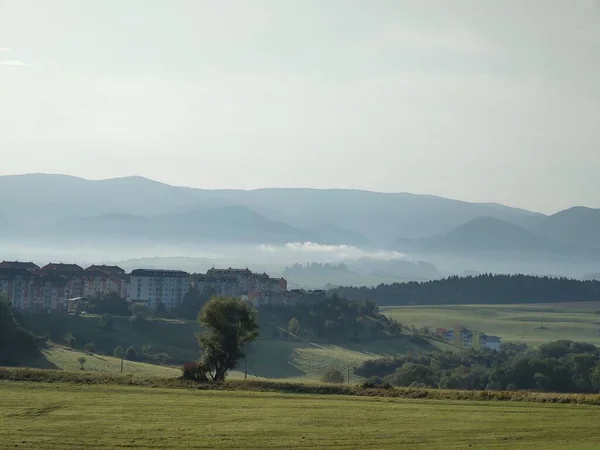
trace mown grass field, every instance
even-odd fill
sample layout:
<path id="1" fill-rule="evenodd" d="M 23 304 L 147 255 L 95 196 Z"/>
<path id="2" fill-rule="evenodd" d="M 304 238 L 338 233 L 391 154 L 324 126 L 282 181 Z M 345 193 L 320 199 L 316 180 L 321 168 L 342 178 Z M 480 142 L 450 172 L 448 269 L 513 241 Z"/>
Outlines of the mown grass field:
<path id="1" fill-rule="evenodd" d="M 384 307 L 384 313 L 404 324 L 420 327 L 427 326 L 434 331 L 436 327 L 452 328 L 457 324 L 492 335 L 500 336 L 506 342 L 523 342 L 534 346 L 546 342 L 564 339 L 585 342 L 600 345 L 600 302 L 591 303 L 526 305 L 471 305 L 404 307 Z"/>
<path id="2" fill-rule="evenodd" d="M 241 448 L 366 449 L 447 449 L 451 448 L 500 449 L 600 449 L 600 407 L 593 406 L 526 403 L 377 398 L 234 391 L 207 391 L 102 385 L 49 384 L 0 381 L 0 424 L 0 441 L 4 448 L 40 448 L 49 449 L 196 448 L 225 449 Z"/>

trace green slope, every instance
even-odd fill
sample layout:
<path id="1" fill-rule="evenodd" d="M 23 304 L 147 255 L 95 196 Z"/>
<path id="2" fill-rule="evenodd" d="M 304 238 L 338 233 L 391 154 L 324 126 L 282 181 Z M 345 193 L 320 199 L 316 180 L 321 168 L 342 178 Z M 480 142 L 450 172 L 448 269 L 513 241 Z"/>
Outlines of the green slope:
<path id="1" fill-rule="evenodd" d="M 401 336 L 391 338 L 333 345 L 321 343 L 315 343 L 295 338 L 275 340 L 258 338 L 252 345 L 248 360 L 248 373 L 254 377 L 284 379 L 318 380 L 328 368 L 340 369 L 346 375 L 350 372 L 351 380 L 357 381 L 352 375 L 353 369 L 366 360 L 384 356 L 403 355 L 410 349 L 417 352 L 430 351 L 440 348 L 444 350 L 453 350 L 451 346 L 434 341 L 421 341 L 413 342 L 410 336 Z M 175 320 L 151 320 L 142 326 L 133 325 L 128 318 L 115 317 L 113 331 L 103 332 L 100 327 L 98 316 L 24 316 L 23 325 L 38 335 L 50 334 L 52 341 L 58 344 L 64 344 L 63 335 L 69 331 L 76 337 L 76 349 L 83 350 L 85 343 L 94 342 L 99 353 L 112 355 L 112 350 L 118 346 L 125 348 L 132 345 L 140 352 L 142 345 L 151 345 L 154 352 L 164 352 L 176 358 L 175 364 L 198 359 L 199 351 L 195 338 L 199 328 L 196 322 Z M 53 364 L 61 368 L 78 369 L 77 357 L 71 357 L 71 351 L 53 345 L 46 356 L 51 368 Z M 99 368 L 120 365 L 120 360 L 113 362 L 110 357 L 94 357 L 89 361 Z M 247 361 L 242 361 L 238 370 L 243 373 Z"/>
<path id="2" fill-rule="evenodd" d="M 588 304 L 582 303 L 570 305 L 466 305 L 444 306 L 402 307 L 383 308 L 383 313 L 405 324 L 420 327 L 427 326 L 431 328 L 439 327 L 452 328 L 457 324 L 492 335 L 500 336 L 503 340 L 513 342 L 522 342 L 533 345 L 556 340 L 572 340 L 600 345 L 600 303 L 592 302 Z"/>

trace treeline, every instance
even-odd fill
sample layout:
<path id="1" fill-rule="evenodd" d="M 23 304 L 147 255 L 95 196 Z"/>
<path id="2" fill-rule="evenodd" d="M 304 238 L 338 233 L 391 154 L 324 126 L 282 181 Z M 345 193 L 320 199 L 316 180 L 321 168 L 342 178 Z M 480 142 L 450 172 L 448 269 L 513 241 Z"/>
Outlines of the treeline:
<path id="1" fill-rule="evenodd" d="M 330 297 L 324 297 L 320 300 L 311 304 L 299 304 L 295 306 L 283 307 L 262 307 L 259 312 L 259 323 L 261 327 L 261 336 L 267 338 L 287 338 L 291 335 L 313 339 L 346 341 L 394 335 L 400 332 L 401 326 L 395 321 L 380 314 L 377 305 L 372 301 L 355 301 L 334 295 Z"/>
<path id="2" fill-rule="evenodd" d="M 527 275 L 500 275 L 487 274 L 483 275 L 463 277 L 454 276 L 435 281 L 381 284 L 376 287 L 341 287 L 336 290 L 338 295 L 354 300 L 373 300 L 379 305 L 433 305 L 456 304 L 488 304 L 566 302 L 600 301 L 600 281 L 594 280 L 583 281 L 565 278 L 539 277 Z"/>
<path id="3" fill-rule="evenodd" d="M 557 341 L 544 344 L 536 349 L 529 349 L 523 344 L 506 344 L 500 352 L 488 350 L 473 350 L 461 354 L 449 352 L 426 355 L 413 358 L 388 358 L 366 361 L 355 370 L 356 375 L 367 378 L 371 385 L 387 385 L 407 387 L 429 387 L 447 389 L 484 390 L 527 390 L 549 392 L 576 393 L 600 393 L 600 350 L 594 345 L 569 341 Z"/>

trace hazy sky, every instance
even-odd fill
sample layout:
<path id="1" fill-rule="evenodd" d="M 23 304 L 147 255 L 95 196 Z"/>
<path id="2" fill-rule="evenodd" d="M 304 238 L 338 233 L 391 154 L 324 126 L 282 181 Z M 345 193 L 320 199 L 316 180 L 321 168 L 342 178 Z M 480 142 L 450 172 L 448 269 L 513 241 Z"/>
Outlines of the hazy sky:
<path id="1" fill-rule="evenodd" d="M 600 2 L 591 0 L 213 0 L 125 0 L 0 0 L 0 174 L 35 172 L 66 173 L 94 179 L 138 174 L 173 184 L 210 188 L 248 188 L 286 186 L 357 188 L 384 191 L 427 193 L 473 201 L 494 201 L 549 212 L 576 204 L 600 207 Z"/>

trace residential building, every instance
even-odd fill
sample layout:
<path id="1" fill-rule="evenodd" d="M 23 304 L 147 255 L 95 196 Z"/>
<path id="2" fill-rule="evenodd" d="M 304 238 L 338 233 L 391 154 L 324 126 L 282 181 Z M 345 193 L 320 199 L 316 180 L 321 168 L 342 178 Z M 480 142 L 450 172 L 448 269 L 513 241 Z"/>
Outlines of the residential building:
<path id="1" fill-rule="evenodd" d="M 85 270 L 77 264 L 73 264 L 53 263 L 52 262 L 40 268 L 42 272 L 50 272 L 73 273 L 79 273 Z"/>
<path id="2" fill-rule="evenodd" d="M 107 294 L 112 292 L 116 293 L 123 298 L 128 298 L 129 294 L 129 286 L 130 276 L 126 275 L 124 270 L 116 266 L 106 266 L 94 265 L 87 268 L 82 275 L 83 283 L 83 296 L 86 297 L 102 294 Z"/>
<path id="3" fill-rule="evenodd" d="M 287 281 L 282 278 L 270 278 L 266 273 L 260 274 L 253 273 L 248 269 L 213 269 L 208 270 L 206 274 L 197 274 L 192 276 L 192 285 L 201 293 L 213 293 L 217 295 L 230 296 L 237 296 L 235 297 L 250 295 L 250 292 L 254 292 L 253 296 L 259 293 L 262 295 L 272 292 L 282 293 L 287 291 Z"/>
<path id="4" fill-rule="evenodd" d="M 40 312 L 44 311 L 49 313 L 58 312 L 67 312 L 67 280 L 59 275 L 49 274 L 47 275 L 40 275 L 33 277 L 31 290 L 29 310 Z"/>
<path id="5" fill-rule="evenodd" d="M 30 299 L 33 275 L 31 272 L 23 268 L 8 268 L 4 267 L 0 269 L 0 293 L 7 295 L 13 310 L 23 311 L 28 310 L 30 306 Z"/>
<path id="6" fill-rule="evenodd" d="M 51 263 L 48 264 L 42 267 L 39 273 L 45 275 L 54 275 L 62 277 L 66 282 L 66 294 L 67 298 L 81 297 L 84 293 L 84 274 L 85 272 L 83 268 L 76 264 Z"/>
<path id="7" fill-rule="evenodd" d="M 7 261 L 2 261 L 0 264 L 0 268 L 4 268 L 23 269 L 28 271 L 33 274 L 41 268 L 32 262 Z"/>
<path id="8" fill-rule="evenodd" d="M 482 346 L 485 348 L 490 349 L 496 351 L 500 351 L 501 349 L 501 341 L 500 337 L 496 336 L 485 336 L 483 337 Z"/>
<path id="9" fill-rule="evenodd" d="M 134 302 L 143 302 L 151 309 L 155 309 L 160 302 L 168 309 L 172 309 L 180 303 L 190 287 L 189 274 L 183 271 L 169 270 L 154 270 L 138 269 L 131 272 L 130 280 L 129 295 L 128 300 Z"/>
<path id="10" fill-rule="evenodd" d="M 125 274 L 125 270 L 117 266 L 103 265 L 93 265 L 85 269 L 86 272 L 103 272 L 110 275 L 123 275 Z"/>

